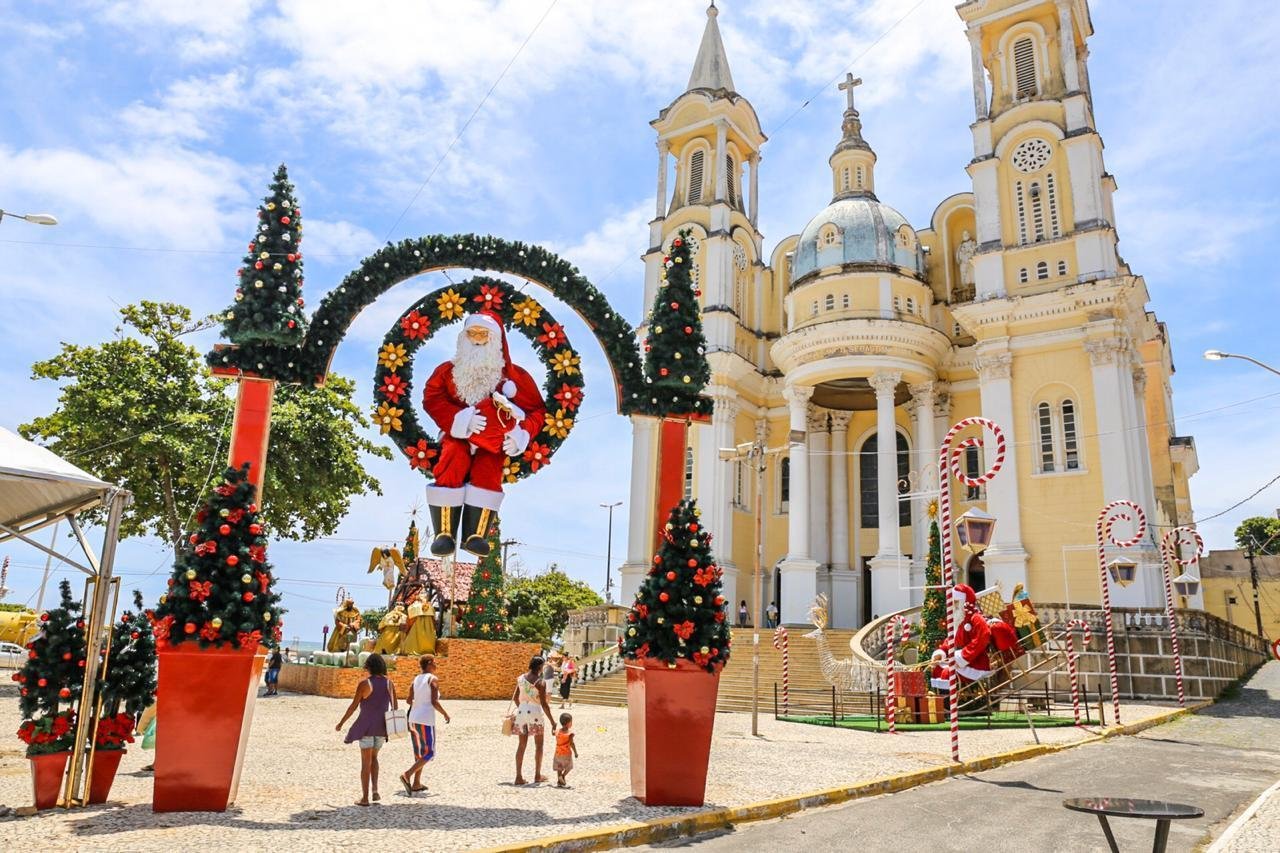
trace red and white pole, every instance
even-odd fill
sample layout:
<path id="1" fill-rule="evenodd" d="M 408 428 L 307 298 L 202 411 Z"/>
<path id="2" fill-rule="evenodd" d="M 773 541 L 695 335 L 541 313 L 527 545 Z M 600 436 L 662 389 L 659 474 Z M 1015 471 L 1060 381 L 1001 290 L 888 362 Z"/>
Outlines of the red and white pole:
<path id="1" fill-rule="evenodd" d="M 1083 633 L 1083 646 L 1087 646 L 1091 639 L 1091 633 L 1088 625 L 1083 619 L 1071 619 L 1066 624 L 1067 660 L 1075 725 L 1080 726 L 1080 710 L 1078 672 L 1078 654 L 1074 645 L 1074 638 L 1069 632 L 1074 628 L 1079 628 Z"/>
<path id="2" fill-rule="evenodd" d="M 782 652 L 782 704 L 784 717 L 789 714 L 789 641 L 787 629 L 783 626 L 778 626 L 774 632 L 773 641 L 774 647 Z"/>
<path id="3" fill-rule="evenodd" d="M 910 623 L 906 618 L 900 615 L 895 615 L 888 620 L 885 629 L 888 684 L 887 691 L 887 714 L 888 730 L 890 734 L 896 734 L 896 712 L 897 684 L 895 664 L 895 653 L 897 640 L 900 632 L 901 638 L 904 643 L 910 638 Z"/>
<path id="4" fill-rule="evenodd" d="M 1102 601 L 1109 669 L 1110 684 L 1115 724 L 1120 725 L 1120 707 L 1115 645 L 1106 556 L 1106 547 L 1108 543 L 1120 548 L 1129 548 L 1138 544 L 1146 534 L 1147 524 L 1145 513 L 1139 505 L 1129 500 L 1116 500 L 1104 506 L 1097 517 L 1096 530 Z M 1134 520 L 1135 532 L 1132 539 L 1119 541 L 1113 537 L 1113 528 L 1116 522 Z M 1118 509 L 1131 510 L 1132 515 L 1126 512 L 1113 512 Z"/>
<path id="5" fill-rule="evenodd" d="M 955 585 L 954 557 L 951 538 L 950 479 L 954 478 L 967 486 L 979 487 L 990 481 L 1002 468 L 1007 449 L 1003 430 L 993 421 L 978 417 L 961 419 L 948 431 L 940 447 L 938 469 L 943 582 L 946 592 L 946 632 L 949 639 L 954 633 L 954 619 L 951 594 Z M 951 445 L 958 434 L 971 426 L 983 427 L 992 433 L 996 444 L 996 457 L 991 467 L 979 477 L 971 478 L 963 472 L 962 461 L 963 449 L 971 446 L 982 447 L 982 438 L 971 438 L 960 443 L 953 458 Z M 951 754 L 954 761 L 959 761 L 958 689 L 956 665 L 953 657 L 951 662 L 948 686 Z"/>
<path id="6" fill-rule="evenodd" d="M 1185 697 L 1183 667 L 1181 658 L 1169 564 L 1174 563 L 1183 569 L 1198 562 L 1204 551 L 1204 541 L 1195 529 L 1185 526 L 1173 528 L 1161 540 L 1161 566 L 1165 595 L 1166 616 L 1168 621 L 1173 655 L 1179 705 L 1185 707 Z M 1178 556 L 1177 546 L 1184 542 L 1193 545 L 1195 550 L 1191 557 L 1183 559 Z"/>

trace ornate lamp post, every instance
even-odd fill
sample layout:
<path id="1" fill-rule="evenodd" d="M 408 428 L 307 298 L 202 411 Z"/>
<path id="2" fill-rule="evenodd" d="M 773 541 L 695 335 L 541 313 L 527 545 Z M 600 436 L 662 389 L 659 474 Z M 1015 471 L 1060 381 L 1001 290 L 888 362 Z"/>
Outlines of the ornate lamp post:
<path id="1" fill-rule="evenodd" d="M 984 418 L 974 417 L 960 420 L 948 431 L 941 444 L 938 463 L 940 524 L 942 543 L 942 559 L 943 585 L 946 589 L 946 631 L 948 638 L 954 634 L 954 619 L 951 594 L 955 584 L 955 566 L 951 538 L 950 481 L 952 477 L 967 486 L 980 487 L 990 481 L 1002 468 L 1006 452 L 1006 442 L 1002 429 L 994 422 Z M 983 447 L 983 439 L 975 437 L 963 440 L 952 449 L 952 443 L 959 433 L 971 426 L 983 427 L 991 432 L 996 442 L 995 458 L 990 468 L 979 477 L 969 477 L 964 473 L 963 464 L 964 451 L 969 447 Z M 972 510 L 962 517 L 960 527 L 964 530 L 962 542 L 981 551 L 990 540 L 995 519 L 985 513 L 974 514 Z M 957 673 L 955 662 L 951 660 L 948 689 L 951 753 L 953 761 L 959 761 Z"/>
<path id="2" fill-rule="evenodd" d="M 1109 668 L 1110 686 L 1115 723 L 1120 724 L 1120 707 L 1114 635 L 1108 580 L 1109 572 L 1119 585 L 1128 586 L 1136 575 L 1136 564 L 1131 560 L 1118 558 L 1109 565 L 1106 560 L 1106 546 L 1108 542 L 1118 548 L 1129 548 L 1139 543 L 1146 534 L 1147 524 L 1145 513 L 1139 505 L 1129 500 L 1119 500 L 1106 504 L 1099 513 L 1096 523 L 1097 549 L 1100 575 L 1101 593 Z M 1117 541 L 1113 535 L 1113 527 L 1117 522 L 1133 520 L 1135 524 L 1134 536 L 1131 540 Z M 1115 512 L 1122 509 L 1127 511 Z"/>
<path id="3" fill-rule="evenodd" d="M 1185 706 L 1184 676 L 1178 636 L 1173 594 L 1174 587 L 1181 596 L 1192 596 L 1199 588 L 1199 579 L 1190 575 L 1185 569 L 1196 564 L 1203 553 L 1204 543 L 1197 531 L 1190 527 L 1182 526 L 1168 531 L 1161 539 L 1161 571 L 1164 584 L 1166 617 L 1168 621 L 1174 663 L 1179 705 Z M 1194 554 L 1185 560 L 1178 555 L 1178 546 L 1185 543 L 1194 547 Z M 1185 570 L 1176 579 L 1170 580 L 1170 562 Z"/>

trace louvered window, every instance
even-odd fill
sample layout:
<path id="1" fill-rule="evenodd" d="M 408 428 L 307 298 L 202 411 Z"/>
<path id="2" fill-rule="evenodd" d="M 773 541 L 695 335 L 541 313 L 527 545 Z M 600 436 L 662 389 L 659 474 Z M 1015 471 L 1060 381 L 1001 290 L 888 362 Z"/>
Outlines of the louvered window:
<path id="1" fill-rule="evenodd" d="M 1069 399 L 1062 401 L 1061 410 L 1065 466 L 1066 470 L 1077 470 L 1079 466 L 1079 458 L 1076 417 L 1073 401 Z"/>
<path id="2" fill-rule="evenodd" d="M 1040 467 L 1042 472 L 1049 473 L 1055 471 L 1055 460 L 1051 408 L 1048 402 L 1041 402 L 1037 408 L 1037 417 L 1039 436 L 1040 459 L 1041 463 Z"/>
<path id="3" fill-rule="evenodd" d="M 1035 242 L 1040 242 L 1046 239 L 1044 208 L 1041 189 L 1038 181 L 1034 181 L 1029 185 L 1028 192 L 1030 199 L 1032 231 Z"/>
<path id="4" fill-rule="evenodd" d="M 696 204 L 701 202 L 703 185 L 705 153 L 702 149 L 692 153 L 690 161 L 688 204 Z"/>
<path id="5" fill-rule="evenodd" d="M 1061 234 L 1054 176 L 1051 173 L 1046 176 L 1046 191 L 1051 235 L 1055 238 Z"/>
<path id="6" fill-rule="evenodd" d="M 1015 181 L 1016 212 L 1018 227 L 1019 243 L 1025 245 L 1028 241 L 1028 236 L 1026 212 L 1026 202 L 1024 192 L 1024 186 L 1023 181 Z"/>
<path id="7" fill-rule="evenodd" d="M 1027 36 L 1017 40 L 1013 46 L 1014 75 L 1016 84 L 1015 96 L 1019 98 L 1038 95 L 1038 90 L 1035 60 L 1035 46 L 1033 40 Z"/>
<path id="8" fill-rule="evenodd" d="M 738 207 L 737 194 L 737 179 L 735 163 L 732 155 L 726 155 L 725 160 L 725 166 L 726 170 L 728 199 L 730 205 L 734 207 Z"/>
<path id="9" fill-rule="evenodd" d="M 856 184 L 859 189 L 863 188 L 864 182 L 864 172 L 863 167 L 860 165 L 856 167 Z"/>
<path id="10" fill-rule="evenodd" d="M 848 166 L 842 168 L 842 185 L 841 187 L 842 191 L 848 191 L 851 189 L 850 170 Z"/>

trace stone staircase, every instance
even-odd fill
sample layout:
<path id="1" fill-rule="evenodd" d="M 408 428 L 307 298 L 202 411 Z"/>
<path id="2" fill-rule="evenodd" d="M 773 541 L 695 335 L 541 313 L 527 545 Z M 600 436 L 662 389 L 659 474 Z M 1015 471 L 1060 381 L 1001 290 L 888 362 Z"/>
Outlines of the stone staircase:
<path id="1" fill-rule="evenodd" d="M 802 636 L 812 630 L 812 626 L 799 626 L 790 630 L 789 640 L 791 704 L 793 709 L 813 708 L 817 712 L 830 709 L 831 688 L 821 673 L 817 641 Z M 716 710 L 750 712 L 752 699 L 752 629 L 732 629 L 733 656 L 721 674 Z M 620 669 L 604 677 L 575 685 L 572 695 L 576 703 L 622 707 L 627 703 L 625 670 Z M 773 714 L 774 682 L 781 692 L 783 654 L 772 646 L 773 629 L 762 629 L 760 633 L 760 673 L 759 688 L 761 713 Z M 849 642 L 855 632 L 851 630 L 827 629 L 825 637 L 832 655 L 838 659 L 852 657 Z"/>

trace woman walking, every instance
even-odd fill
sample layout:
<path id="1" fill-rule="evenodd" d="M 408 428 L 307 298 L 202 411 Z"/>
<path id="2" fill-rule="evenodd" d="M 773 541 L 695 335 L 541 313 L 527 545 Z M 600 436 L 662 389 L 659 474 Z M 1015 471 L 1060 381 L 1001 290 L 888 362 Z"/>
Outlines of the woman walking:
<path id="1" fill-rule="evenodd" d="M 547 687 L 541 676 L 545 660 L 540 657 L 533 657 L 530 662 L 528 671 L 518 677 L 512 701 L 517 707 L 514 724 L 514 731 L 519 737 L 516 758 L 516 776 L 514 784 L 518 786 L 526 784 L 523 774 L 523 761 L 529 737 L 533 736 L 535 744 L 535 782 L 541 783 L 547 781 L 542 772 L 544 737 L 543 713 L 550 724 L 552 734 L 556 729 L 556 723 L 547 699 Z"/>
<path id="2" fill-rule="evenodd" d="M 572 684 L 576 676 L 577 668 L 574 658 L 570 655 L 566 655 L 560 669 L 560 677 L 559 692 L 561 701 L 560 708 L 564 709 L 567 703 L 572 708 L 571 695 Z"/>
<path id="3" fill-rule="evenodd" d="M 378 752 L 387 740 L 385 713 L 398 707 L 394 687 L 386 676 L 387 669 L 383 657 L 377 653 L 368 655 L 364 667 L 370 676 L 358 684 L 352 700 L 335 729 L 340 732 L 347 719 L 359 708 L 359 714 L 343 741 L 347 743 L 358 742 L 361 753 L 361 776 L 362 798 L 354 804 L 361 806 L 370 806 L 370 787 L 372 787 L 372 802 L 381 801 L 378 789 Z"/>

